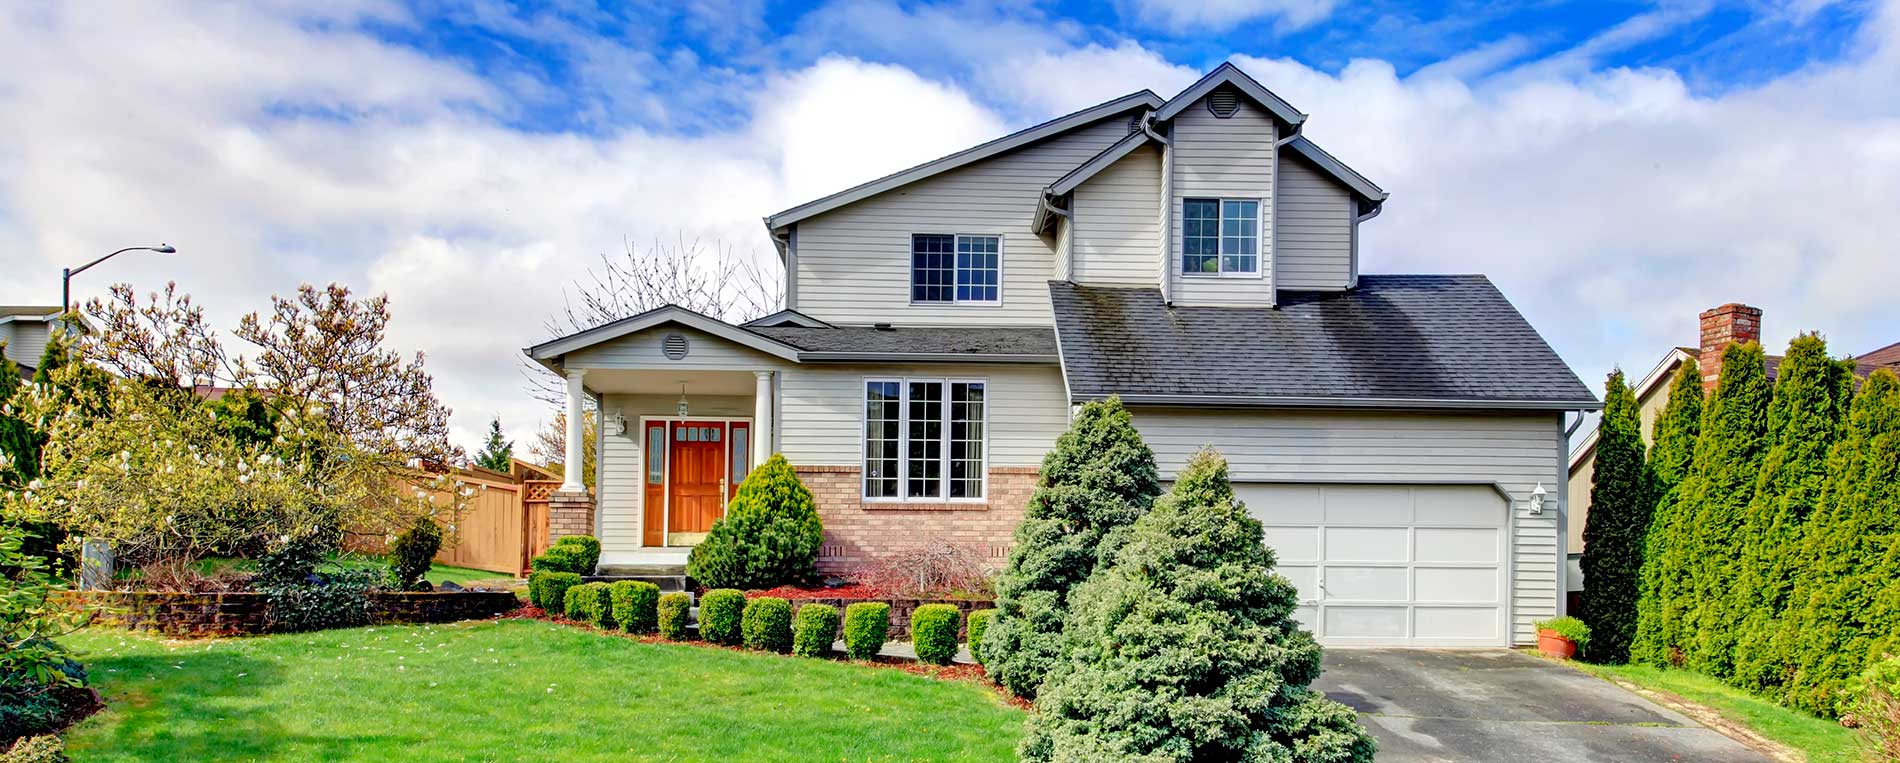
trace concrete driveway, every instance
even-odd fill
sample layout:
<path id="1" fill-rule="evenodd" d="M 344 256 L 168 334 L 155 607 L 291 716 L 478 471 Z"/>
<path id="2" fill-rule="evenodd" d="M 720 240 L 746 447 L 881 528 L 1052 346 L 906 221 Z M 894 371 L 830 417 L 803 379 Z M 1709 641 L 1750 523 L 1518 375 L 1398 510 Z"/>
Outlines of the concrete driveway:
<path id="1" fill-rule="evenodd" d="M 1358 650 L 1338 648 L 1326 650 L 1324 674 L 1313 687 L 1358 711 L 1380 742 L 1379 763 L 1524 763 L 1529 761 L 1609 763 L 1770 763 L 1770 759 L 1679 714 L 1656 705 L 1614 685 L 1542 659 L 1509 651 Z"/>

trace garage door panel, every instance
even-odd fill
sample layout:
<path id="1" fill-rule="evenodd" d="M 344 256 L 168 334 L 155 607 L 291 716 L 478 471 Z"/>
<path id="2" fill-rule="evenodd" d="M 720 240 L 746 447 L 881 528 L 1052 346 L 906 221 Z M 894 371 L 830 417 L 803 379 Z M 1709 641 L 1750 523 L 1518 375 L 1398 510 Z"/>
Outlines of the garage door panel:
<path id="1" fill-rule="evenodd" d="M 1406 636 L 1408 608 L 1404 606 L 1341 606 L 1323 606 L 1322 613 L 1324 631 L 1328 638 L 1357 639 L 1374 638 L 1398 641 Z"/>
<path id="2" fill-rule="evenodd" d="M 1412 522 L 1410 491 L 1404 487 L 1336 485 L 1326 486 L 1322 492 L 1322 499 L 1325 509 L 1324 521 L 1328 524 L 1383 525 L 1405 526 Z"/>
<path id="3" fill-rule="evenodd" d="M 1408 569 L 1404 567 L 1372 567 L 1328 566 L 1325 570 L 1325 585 L 1324 592 L 1326 600 L 1405 602 L 1408 598 Z"/>
<path id="4" fill-rule="evenodd" d="M 1234 484 L 1237 499 L 1244 504 L 1251 515 L 1269 525 L 1315 525 L 1323 522 L 1324 516 L 1320 487 L 1316 485 L 1252 485 Z"/>
<path id="5" fill-rule="evenodd" d="M 1324 532 L 1324 556 L 1331 561 L 1403 562 L 1408 559 L 1409 531 L 1402 527 L 1325 527 Z"/>
<path id="6" fill-rule="evenodd" d="M 1418 486 L 1413 492 L 1415 523 L 1422 526 L 1441 525 L 1496 525 L 1499 521 L 1497 514 L 1501 509 L 1502 498 L 1491 487 L 1466 485 L 1440 485 L 1436 486 Z"/>
<path id="7" fill-rule="evenodd" d="M 1498 603 L 1500 596 L 1501 583 L 1499 571 L 1496 567 L 1470 568 L 1443 568 L 1419 567 L 1414 570 L 1415 592 L 1415 602 L 1451 602 L 1468 603 L 1475 602 Z"/>
<path id="8" fill-rule="evenodd" d="M 1296 587 L 1301 601 L 1316 601 L 1322 598 L 1317 585 L 1318 569 L 1312 566 L 1280 565 L 1274 570 L 1288 579 Z"/>
<path id="9" fill-rule="evenodd" d="M 1499 529 L 1494 528 L 1416 528 L 1414 532 L 1415 560 L 1421 562 L 1494 564 L 1500 562 L 1501 545 Z"/>
<path id="10" fill-rule="evenodd" d="M 1303 605 L 1295 608 L 1293 616 L 1304 628 L 1310 631 L 1317 631 L 1319 612 L 1318 605 Z"/>
<path id="11" fill-rule="evenodd" d="M 1276 527 L 1270 526 L 1265 528 L 1266 544 L 1275 551 L 1278 559 L 1282 562 L 1312 562 L 1320 560 L 1319 527 Z"/>
<path id="12" fill-rule="evenodd" d="M 1416 607 L 1414 611 L 1414 639 L 1447 641 L 1455 640 L 1494 641 L 1501 638 L 1499 609 L 1493 607 Z"/>

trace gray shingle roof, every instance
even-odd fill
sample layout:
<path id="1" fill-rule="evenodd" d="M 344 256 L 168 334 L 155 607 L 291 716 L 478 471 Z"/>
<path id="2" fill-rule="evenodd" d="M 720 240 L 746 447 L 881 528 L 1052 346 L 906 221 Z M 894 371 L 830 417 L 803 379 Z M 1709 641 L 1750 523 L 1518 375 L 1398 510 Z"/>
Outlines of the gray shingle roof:
<path id="1" fill-rule="evenodd" d="M 1422 405 L 1433 402 L 1458 406 L 1569 409 L 1595 406 L 1593 395 L 1486 277 L 1477 275 L 1368 275 L 1350 292 L 1282 292 L 1279 308 L 1165 307 L 1156 288 L 1084 287 L 1065 282 L 1049 283 L 1065 369 L 1073 396 L 1081 400 L 1119 394 L 1133 401 L 1258 405 Z"/>
<path id="2" fill-rule="evenodd" d="M 10 305 L 0 305 L 0 317 L 12 317 L 16 316 L 41 317 L 60 313 L 62 309 L 58 306 L 32 306 Z"/>
<path id="3" fill-rule="evenodd" d="M 921 328 L 903 327 L 886 330 L 864 327 L 811 328 L 789 326 L 748 328 L 752 332 L 794 346 L 803 352 L 824 354 L 841 353 L 883 355 L 1000 356 L 1022 356 L 1026 359 L 1041 358 L 1053 363 L 1057 352 L 1054 331 L 1044 328 L 986 328 L 974 327 L 952 328 Z"/>

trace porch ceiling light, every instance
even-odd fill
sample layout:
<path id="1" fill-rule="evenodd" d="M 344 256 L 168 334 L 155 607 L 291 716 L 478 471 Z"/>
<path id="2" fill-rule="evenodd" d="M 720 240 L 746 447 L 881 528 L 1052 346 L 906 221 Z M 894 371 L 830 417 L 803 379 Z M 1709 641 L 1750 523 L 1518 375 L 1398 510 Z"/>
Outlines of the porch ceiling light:
<path id="1" fill-rule="evenodd" d="M 686 392 L 686 382 L 681 383 L 682 389 L 681 396 L 677 403 L 677 416 L 684 418 L 689 415 L 689 407 Z"/>

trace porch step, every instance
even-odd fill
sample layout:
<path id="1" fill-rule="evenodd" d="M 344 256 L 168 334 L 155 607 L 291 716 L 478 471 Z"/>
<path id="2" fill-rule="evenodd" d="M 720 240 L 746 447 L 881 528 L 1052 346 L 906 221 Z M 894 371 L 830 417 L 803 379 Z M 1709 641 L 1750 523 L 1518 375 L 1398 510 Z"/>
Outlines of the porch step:
<path id="1" fill-rule="evenodd" d="M 624 580 L 629 580 L 653 583 L 663 592 L 676 592 L 689 590 L 688 581 L 683 568 L 617 566 L 600 568 L 600 574 L 583 578 L 587 582 L 602 582 L 611 583 Z"/>

